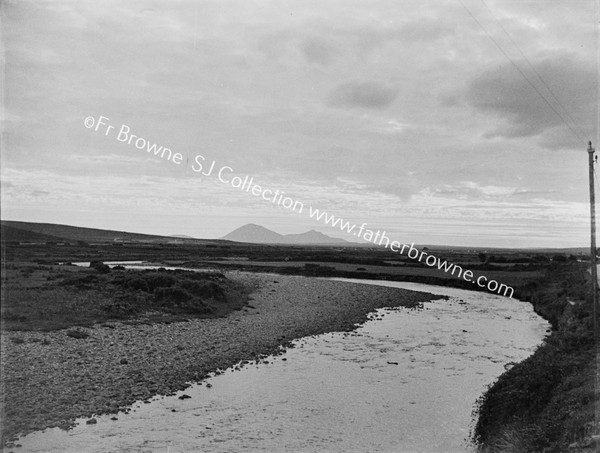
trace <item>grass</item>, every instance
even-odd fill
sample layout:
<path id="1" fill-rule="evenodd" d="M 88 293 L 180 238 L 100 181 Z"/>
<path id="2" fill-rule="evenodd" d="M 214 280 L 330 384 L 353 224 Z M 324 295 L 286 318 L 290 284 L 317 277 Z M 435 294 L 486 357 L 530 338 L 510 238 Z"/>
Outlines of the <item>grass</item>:
<path id="1" fill-rule="evenodd" d="M 554 330 L 541 347 L 529 358 L 513 367 L 502 375 L 481 398 L 474 436 L 485 452 L 523 451 L 548 453 L 567 451 L 570 444 L 582 441 L 598 431 L 598 426 L 594 425 L 594 407 L 598 397 L 594 388 L 596 365 L 591 299 L 588 292 L 589 278 L 586 268 L 580 265 L 570 264 L 551 268 L 543 280 L 526 291 L 533 303 L 535 310 L 551 322 Z"/>
<path id="2" fill-rule="evenodd" d="M 54 265 L 57 261 L 148 260 L 191 267 L 206 267 L 209 262 L 219 262 L 220 266 L 281 273 L 400 280 L 477 289 L 472 285 L 423 266 L 415 266 L 381 250 L 247 245 L 166 246 L 160 245 L 29 246 L 24 247 L 7 244 L 2 286 L 2 316 L 5 330 L 44 330 L 73 328 L 111 320 L 134 322 L 170 321 L 195 317 L 221 316 L 244 305 L 250 289 L 238 287 L 218 273 L 211 277 L 204 274 L 148 271 L 107 271 L 103 266 L 91 269 Z M 481 399 L 474 435 L 485 452 L 563 452 L 574 442 L 585 444 L 599 429 L 593 422 L 595 361 L 590 333 L 591 327 L 588 265 L 570 259 L 556 260 L 552 253 L 506 252 L 499 259 L 482 261 L 472 252 L 439 251 L 438 256 L 516 288 L 515 297 L 532 302 L 536 312 L 552 323 L 553 333 L 532 357 L 505 372 Z"/>
<path id="3" fill-rule="evenodd" d="M 297 261 L 293 262 L 277 261 L 254 261 L 229 260 L 225 261 L 211 261 L 210 264 L 251 267 L 280 268 L 284 267 L 295 268 L 303 268 L 308 265 L 320 265 L 323 267 L 331 267 L 337 271 L 342 272 L 365 271 L 371 273 L 379 273 L 394 276 L 410 276 L 444 278 L 451 278 L 452 275 L 436 268 L 432 268 L 412 262 L 405 266 L 359 265 L 348 263 L 340 263 L 312 261 Z M 543 272 L 536 270 L 519 271 L 517 275 L 514 271 L 502 270 L 480 270 L 473 272 L 474 279 L 482 275 L 490 279 L 494 279 L 501 282 L 506 279 L 510 279 L 514 280 L 516 276 L 522 284 L 528 280 L 542 276 Z M 468 264 L 460 263 L 456 263 L 465 269 L 469 269 Z"/>
<path id="4" fill-rule="evenodd" d="M 2 309 L 3 329 L 8 330 L 53 330 L 118 320 L 129 322 L 170 322 L 198 317 L 222 316 L 245 305 L 250 290 L 232 282 L 219 272 L 209 274 L 187 271 L 169 271 L 165 270 L 149 271 L 108 271 L 99 265 L 94 268 L 79 268 L 72 266 L 13 265 L 5 268 L 5 278 L 2 283 L 3 300 Z"/>

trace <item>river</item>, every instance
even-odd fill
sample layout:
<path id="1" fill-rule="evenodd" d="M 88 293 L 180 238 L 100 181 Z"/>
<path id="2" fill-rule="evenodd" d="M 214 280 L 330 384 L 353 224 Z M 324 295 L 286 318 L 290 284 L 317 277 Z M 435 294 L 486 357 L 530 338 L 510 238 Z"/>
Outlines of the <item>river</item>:
<path id="1" fill-rule="evenodd" d="M 425 291 L 450 297 L 423 304 L 422 309 L 379 310 L 353 332 L 328 334 L 300 339 L 282 355 L 268 358 L 266 363 L 247 365 L 240 370 L 230 369 L 171 397 L 156 397 L 149 404 L 137 403 L 129 414 L 120 413 L 116 422 L 109 416 L 99 416 L 97 424 L 87 425 L 83 419 L 70 431 L 55 429 L 32 433 L 19 440 L 19 452 L 238 452 L 243 451 L 272 452 L 471 452 L 474 448 L 468 441 L 477 399 L 511 362 L 521 361 L 531 354 L 544 338 L 549 325 L 533 312 L 530 304 L 486 293 L 412 283 L 362 280 L 349 281 Z M 179 399 L 184 394 L 192 398 Z"/>

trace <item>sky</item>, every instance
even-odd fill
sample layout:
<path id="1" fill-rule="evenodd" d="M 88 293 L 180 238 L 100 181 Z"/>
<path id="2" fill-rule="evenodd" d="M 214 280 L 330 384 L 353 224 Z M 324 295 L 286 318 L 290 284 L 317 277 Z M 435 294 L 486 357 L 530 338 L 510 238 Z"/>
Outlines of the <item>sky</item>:
<path id="1" fill-rule="evenodd" d="M 1 164 L 1 219 L 56 223 L 164 235 L 182 234 L 200 238 L 219 238 L 245 223 L 256 223 L 284 234 L 314 230 L 353 241 L 357 238 L 309 215 L 309 207 L 374 230 L 404 243 L 490 247 L 569 247 L 589 244 L 588 139 L 598 144 L 598 0 L 343 0 L 121 1 L 5 0 L 1 5 L 3 66 Z M 279 192 L 305 208 L 300 212 L 232 186 L 232 177 L 249 178 L 264 191 Z"/>

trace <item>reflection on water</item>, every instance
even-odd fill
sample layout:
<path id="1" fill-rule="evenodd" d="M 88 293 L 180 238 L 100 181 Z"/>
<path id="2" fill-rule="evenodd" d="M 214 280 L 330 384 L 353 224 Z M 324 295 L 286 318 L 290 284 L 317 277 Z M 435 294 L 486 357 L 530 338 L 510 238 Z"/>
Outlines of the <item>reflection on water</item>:
<path id="1" fill-rule="evenodd" d="M 208 272 L 220 272 L 220 270 L 215 268 L 186 268 L 178 266 L 166 266 L 158 264 L 150 263 L 146 261 L 104 261 L 103 263 L 112 268 L 120 265 L 126 269 L 137 270 L 154 270 L 158 269 L 173 270 L 182 270 L 205 273 Z M 84 262 L 73 262 L 72 265 L 79 267 L 90 267 L 90 261 L 86 261 Z"/>
<path id="2" fill-rule="evenodd" d="M 111 421 L 109 416 L 99 417 L 96 425 L 81 424 L 69 432 L 54 429 L 32 434 L 18 441 L 24 446 L 18 451 L 119 452 L 228 452 L 251 451 L 274 452 L 323 451 L 439 452 L 472 451 L 467 442 L 475 400 L 504 369 L 504 364 L 526 358 L 541 341 L 548 325 L 533 313 L 529 304 L 488 294 L 409 283 L 368 281 L 367 283 L 422 290 L 450 296 L 450 300 L 441 300 L 424 304 L 423 309 L 380 310 L 355 332 L 327 334 L 300 340 L 283 355 L 267 359 L 269 364 L 249 365 L 239 371 L 229 370 L 172 397 L 160 397 L 149 404 L 138 404 L 130 414 L 118 414 L 119 421 Z M 192 398 L 180 400 L 182 393 Z"/>

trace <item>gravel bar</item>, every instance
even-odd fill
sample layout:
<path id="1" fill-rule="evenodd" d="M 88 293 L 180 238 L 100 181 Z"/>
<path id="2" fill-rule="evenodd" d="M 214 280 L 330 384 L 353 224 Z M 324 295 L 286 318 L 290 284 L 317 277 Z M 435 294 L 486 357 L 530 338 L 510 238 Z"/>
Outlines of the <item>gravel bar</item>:
<path id="1" fill-rule="evenodd" d="M 428 293 L 304 277 L 236 272 L 229 272 L 227 278 L 257 286 L 248 306 L 223 318 L 196 319 L 168 324 L 125 324 L 117 322 L 106 323 L 87 330 L 90 336 L 84 339 L 69 338 L 64 330 L 44 332 L 8 331 L 1 334 L 3 411 L 1 420 L 3 443 L 13 441 L 16 435 L 56 426 L 66 429 L 73 425 L 75 418 L 118 412 L 141 400 L 145 401 L 156 395 L 169 395 L 205 378 L 209 373 L 225 369 L 241 361 L 256 361 L 267 355 L 279 353 L 292 340 L 307 336 L 336 331 L 348 331 L 365 321 L 368 313 L 383 307 L 413 306 L 438 297 Z"/>

